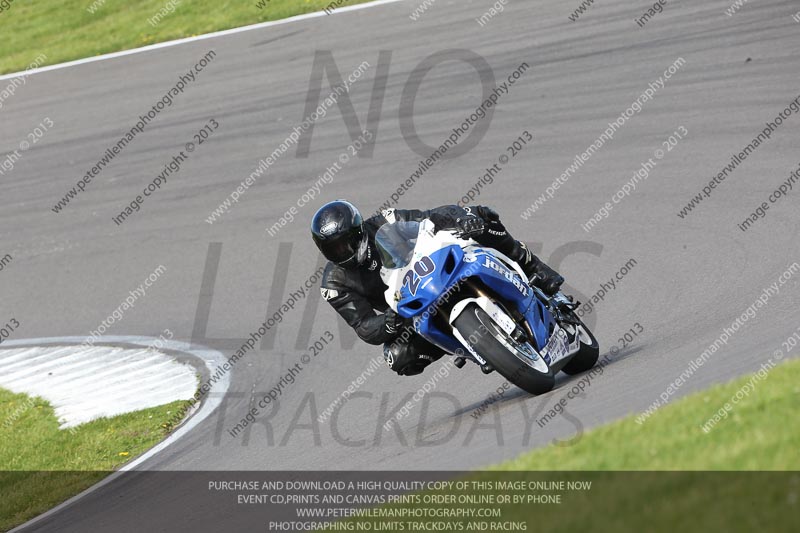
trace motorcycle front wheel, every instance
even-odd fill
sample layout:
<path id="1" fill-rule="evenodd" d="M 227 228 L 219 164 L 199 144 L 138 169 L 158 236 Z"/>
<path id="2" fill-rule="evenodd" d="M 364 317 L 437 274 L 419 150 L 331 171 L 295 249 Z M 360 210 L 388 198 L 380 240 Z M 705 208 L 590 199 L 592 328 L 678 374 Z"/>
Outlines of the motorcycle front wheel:
<path id="1" fill-rule="evenodd" d="M 452 324 L 465 339 L 470 339 L 471 347 L 491 366 L 511 383 L 532 394 L 537 395 L 549 392 L 555 386 L 555 376 L 551 368 L 545 373 L 535 369 L 530 355 L 532 349 L 528 343 L 516 339 L 503 330 L 481 307 L 475 304 L 468 304 Z"/>

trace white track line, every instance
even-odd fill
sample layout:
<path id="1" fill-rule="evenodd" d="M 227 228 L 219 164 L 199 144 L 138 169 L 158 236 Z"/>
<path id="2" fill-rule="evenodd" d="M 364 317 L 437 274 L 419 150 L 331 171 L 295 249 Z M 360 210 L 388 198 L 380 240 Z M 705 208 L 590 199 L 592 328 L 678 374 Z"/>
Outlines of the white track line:
<path id="1" fill-rule="evenodd" d="M 186 38 L 169 41 L 132 49 L 102 55 L 33 69 L 4 75 L 0 75 L 0 80 L 3 80 L 32 75 L 41 73 L 125 56 L 179 45 L 223 36 L 290 23 L 329 15 L 323 11 L 319 11 L 295 16 L 279 20 L 260 23 Z M 404 0 L 373 0 L 372 2 L 336 8 L 331 15 L 364 9 L 381 5 L 398 2 Z"/>
<path id="2" fill-rule="evenodd" d="M 175 442 L 188 433 L 202 421 L 214 412 L 221 402 L 230 385 L 230 373 L 226 373 L 216 383 L 212 384 L 199 409 L 184 423 L 167 438 L 155 446 L 94 485 L 50 510 L 13 529 L 10 533 L 21 531 L 71 505 L 83 497 L 109 483 L 120 476 L 122 472 L 134 470 L 138 466 Z M 221 352 L 207 348 L 194 348 L 188 343 L 171 340 L 162 340 L 165 349 L 178 351 L 199 357 L 204 363 L 210 374 L 214 373 L 218 367 L 224 364 L 227 359 Z M 3 342 L 3 347 L 24 347 L 33 345 L 67 343 L 80 344 L 86 337 L 52 337 L 50 338 L 24 339 Z M 150 346 L 156 339 L 151 337 L 131 336 L 109 336 L 100 338 L 99 343 L 120 343 L 144 346 Z"/>

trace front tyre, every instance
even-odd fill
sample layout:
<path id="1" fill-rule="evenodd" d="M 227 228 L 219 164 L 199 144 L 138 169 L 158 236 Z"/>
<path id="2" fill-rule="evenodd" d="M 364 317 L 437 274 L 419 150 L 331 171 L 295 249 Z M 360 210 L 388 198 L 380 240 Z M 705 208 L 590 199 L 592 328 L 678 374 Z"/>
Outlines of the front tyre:
<path id="1" fill-rule="evenodd" d="M 518 387 L 532 394 L 537 395 L 549 392 L 555 386 L 555 375 L 551 369 L 546 373 L 535 370 L 529 357 L 525 354 L 531 350 L 530 345 L 515 339 L 496 324 L 492 318 L 479 306 L 475 304 L 468 304 L 452 324 L 464 339 L 478 339 L 471 344 L 472 348 L 506 379 Z"/>

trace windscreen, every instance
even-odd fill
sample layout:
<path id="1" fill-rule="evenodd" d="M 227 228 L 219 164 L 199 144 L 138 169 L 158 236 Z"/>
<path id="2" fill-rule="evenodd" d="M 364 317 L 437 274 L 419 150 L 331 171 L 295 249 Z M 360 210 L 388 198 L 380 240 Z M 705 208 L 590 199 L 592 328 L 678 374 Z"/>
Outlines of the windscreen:
<path id="1" fill-rule="evenodd" d="M 375 241 L 383 266 L 390 269 L 395 269 L 404 267 L 410 262 L 416 244 L 420 226 L 419 222 L 399 221 L 397 222 L 384 224 L 378 231 L 375 238 Z"/>

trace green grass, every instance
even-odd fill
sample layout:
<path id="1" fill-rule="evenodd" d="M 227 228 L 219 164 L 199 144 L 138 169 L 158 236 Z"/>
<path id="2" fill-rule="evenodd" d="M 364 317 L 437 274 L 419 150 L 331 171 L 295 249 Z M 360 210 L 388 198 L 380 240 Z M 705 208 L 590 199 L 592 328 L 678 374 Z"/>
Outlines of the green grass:
<path id="1" fill-rule="evenodd" d="M 147 450 L 163 439 L 171 428 L 168 422 L 187 402 L 179 401 L 162 406 L 93 421 L 79 426 L 73 431 L 60 429 L 52 407 L 44 400 L 0 389 L 0 495 L 0 531 L 4 531 L 54 506 L 93 484 L 124 463 Z"/>
<path id="2" fill-rule="evenodd" d="M 93 14 L 86 10 L 95 0 L 14 0 L 8 9 L 0 13 L 0 74 L 24 70 L 42 54 L 47 58 L 41 66 L 144 46 L 150 44 L 322 10 L 332 0 L 270 0 L 262 10 L 255 6 L 259 0 L 179 0 L 173 13 L 165 15 L 154 28 L 148 23 L 168 2 L 168 0 L 106 0 Z M 342 6 L 360 3 L 368 0 L 344 0 Z"/>
<path id="3" fill-rule="evenodd" d="M 689 396 L 659 410 L 642 425 L 637 424 L 635 415 L 586 433 L 572 446 L 549 446 L 454 481 L 579 481 L 592 483 L 590 490 L 580 491 L 560 490 L 539 492 L 472 488 L 462 491 L 420 493 L 424 495 L 498 495 L 561 494 L 561 503 L 496 503 L 492 505 L 438 504 L 385 506 L 393 508 L 500 508 L 502 518 L 452 519 L 451 531 L 484 531 L 473 521 L 527 523 L 527 530 L 571 533 L 577 531 L 608 532 L 703 532 L 797 531 L 797 507 L 800 503 L 800 381 L 800 360 L 778 365 L 754 385 L 750 394 L 739 401 L 730 413 L 707 433 L 700 428 L 749 381 L 750 376 Z M 405 531 L 416 530 L 408 518 L 357 518 L 351 522 L 385 522 L 393 519 L 405 523 Z"/>
<path id="4" fill-rule="evenodd" d="M 726 419 L 721 420 L 707 434 L 700 428 L 750 380 L 750 376 L 694 394 L 660 409 L 640 426 L 632 416 L 586 433 L 574 446 L 552 446 L 531 452 L 494 468 L 501 470 L 800 470 L 800 424 L 797 419 L 800 408 L 800 361 L 791 361 L 775 367 L 763 380 L 753 382 L 754 390 L 735 405 Z"/>

